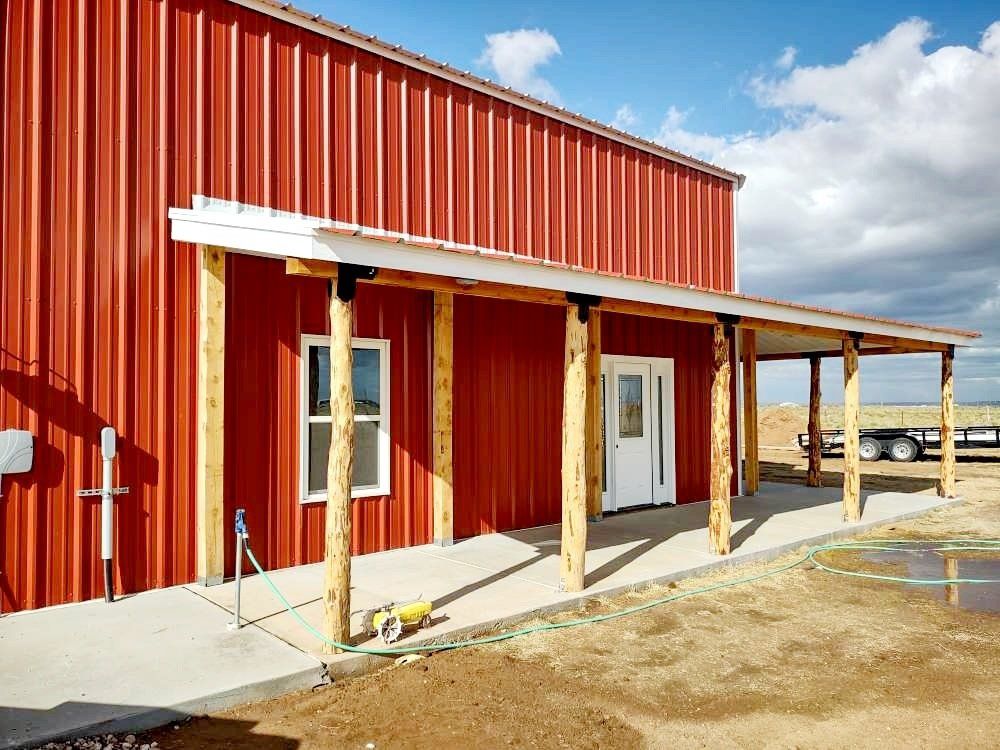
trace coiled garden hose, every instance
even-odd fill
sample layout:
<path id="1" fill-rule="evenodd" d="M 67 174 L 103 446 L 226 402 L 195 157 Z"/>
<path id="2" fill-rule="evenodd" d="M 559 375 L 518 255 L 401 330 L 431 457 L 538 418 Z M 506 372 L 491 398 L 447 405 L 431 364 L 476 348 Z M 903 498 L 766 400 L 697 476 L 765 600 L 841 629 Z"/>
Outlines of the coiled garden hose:
<path id="1" fill-rule="evenodd" d="M 812 546 L 801 558 L 764 572 L 719 582 L 677 593 L 613 612 L 558 622 L 543 623 L 488 636 L 459 641 L 390 648 L 365 648 L 330 640 L 305 620 L 280 591 L 260 565 L 244 537 L 245 551 L 252 564 L 270 589 L 288 611 L 305 629 L 322 642 L 346 652 L 383 656 L 396 656 L 408 654 L 436 652 L 494 643 L 536 633 L 602 622 L 630 615 L 688 597 L 757 581 L 781 574 L 808 562 L 814 563 L 818 569 L 834 574 L 915 585 L 992 584 L 1000 584 L 1000 579 L 983 579 L 961 578 L 929 580 L 871 574 L 837 568 L 816 559 L 817 554 L 834 550 L 938 552 L 983 551 L 1000 553 L 1000 540 L 979 540 L 963 539 L 930 541 L 908 540 L 872 540 L 834 543 Z M 914 549 L 911 545 L 935 544 L 931 547 L 924 546 Z"/>

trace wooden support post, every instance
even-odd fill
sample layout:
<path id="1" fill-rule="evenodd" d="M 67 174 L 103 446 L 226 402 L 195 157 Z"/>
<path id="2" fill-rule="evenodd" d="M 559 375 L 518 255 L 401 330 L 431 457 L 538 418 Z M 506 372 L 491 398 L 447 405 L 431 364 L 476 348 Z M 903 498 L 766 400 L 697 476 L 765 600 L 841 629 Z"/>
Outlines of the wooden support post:
<path id="1" fill-rule="evenodd" d="M 338 283 L 330 294 L 330 392 L 331 438 L 328 466 L 325 538 L 324 619 L 323 633 L 329 639 L 346 644 L 350 637 L 351 493 L 354 447 L 354 402 L 352 376 L 353 361 L 352 344 L 352 313 L 353 283 L 348 283 L 344 292 Z M 336 649 L 324 643 L 324 653 L 335 653 Z"/>
<path id="2" fill-rule="evenodd" d="M 758 415 L 756 376 L 757 350 L 756 345 L 756 331 L 749 329 L 742 330 L 743 378 L 743 408 L 745 464 L 744 469 L 744 478 L 745 494 L 749 496 L 756 495 L 759 490 L 759 460 Z"/>
<path id="3" fill-rule="evenodd" d="M 806 485 L 810 487 L 822 487 L 821 464 L 822 445 L 821 426 L 821 387 L 820 383 L 821 365 L 821 357 L 815 356 L 810 358 L 810 379 L 808 425 L 808 437 L 809 441 L 808 454 L 808 468 Z"/>
<path id="4" fill-rule="evenodd" d="M 580 319 L 581 311 L 577 304 L 569 304 L 567 308 L 564 369 L 564 395 L 562 429 L 562 525 L 559 591 L 575 592 L 583 590 L 585 585 L 586 519 L 587 511 L 586 442 L 586 383 L 587 379 L 588 331 L 587 323 Z"/>
<path id="5" fill-rule="evenodd" d="M 199 348 L 197 402 L 196 536 L 196 577 L 203 586 L 222 583 L 224 571 L 224 487 L 223 482 L 224 426 L 225 300 L 226 293 L 225 250 L 219 247 L 201 246 L 199 317 Z"/>
<path id="6" fill-rule="evenodd" d="M 953 376 L 954 346 L 950 350 L 942 353 L 941 382 L 941 420 L 940 435 L 941 447 L 939 496 L 952 499 L 957 494 L 956 485 L 955 427 L 954 404 L 954 385 Z"/>
<path id="7" fill-rule="evenodd" d="M 441 547 L 453 544 L 453 338 L 453 294 L 448 292 L 434 292 L 433 342 L 433 502 L 433 542 Z"/>
<path id="8" fill-rule="evenodd" d="M 602 447 L 603 443 L 601 369 L 601 310 L 591 309 L 589 313 L 587 336 L 588 345 L 587 358 L 586 450 L 587 454 L 587 519 L 592 522 L 601 521 L 603 512 L 602 497 L 603 458 Z"/>
<path id="9" fill-rule="evenodd" d="M 720 323 L 713 326 L 713 363 L 711 387 L 711 466 L 710 489 L 709 536 L 710 552 L 721 555 L 729 554 L 731 541 L 731 485 L 732 467 L 730 443 L 731 439 L 730 409 L 731 405 L 730 387 L 731 379 L 730 346 L 733 327 Z"/>
<path id="10" fill-rule="evenodd" d="M 858 522 L 861 516 L 860 497 L 860 456 L 859 452 L 860 404 L 860 378 L 858 368 L 858 342 L 856 338 L 849 336 L 843 340 L 844 380 L 844 452 L 843 517 L 845 522 Z"/>

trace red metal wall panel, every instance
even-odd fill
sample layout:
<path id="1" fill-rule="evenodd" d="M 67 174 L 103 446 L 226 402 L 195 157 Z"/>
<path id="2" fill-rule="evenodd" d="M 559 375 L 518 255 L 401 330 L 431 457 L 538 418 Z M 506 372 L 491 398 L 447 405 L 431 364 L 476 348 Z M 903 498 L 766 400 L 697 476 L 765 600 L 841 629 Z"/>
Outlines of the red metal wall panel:
<path id="1" fill-rule="evenodd" d="M 477 245 L 656 280 L 732 288 L 732 184 L 595 135 L 222 0 L 10 0 L 0 5 L 0 242 L 0 418 L 4 427 L 24 427 L 37 435 L 37 468 L 28 476 L 7 478 L 0 506 L 0 609 L 28 608 L 99 595 L 97 504 L 77 500 L 75 490 L 97 483 L 97 429 L 112 423 L 122 436 L 119 482 L 133 490 L 117 503 L 119 586 L 127 591 L 189 581 L 193 575 L 194 428 L 198 263 L 195 248 L 169 241 L 167 208 L 191 206 L 191 195 L 201 194 Z M 270 563 L 316 558 L 321 518 L 290 506 L 268 512 L 286 540 L 267 553 Z M 364 524 L 378 527 L 357 549 L 381 548 L 425 536 L 420 499 L 403 522 L 376 503 L 364 503 Z M 250 269 L 236 262 L 233 273 L 243 286 L 263 288 Z M 537 500 L 541 517 L 552 502 L 546 484 Z M 664 169 L 663 189 L 657 187 L 654 168 Z M 391 326 L 395 312 L 386 312 L 379 325 Z M 285 479 L 267 477 L 271 493 Z"/>
<path id="2" fill-rule="evenodd" d="M 254 532 L 254 547 L 263 565 L 273 568 L 318 561 L 323 558 L 325 505 L 321 503 L 299 504 L 300 408 L 300 342 L 302 334 L 326 334 L 329 330 L 326 284 L 322 281 L 287 276 L 280 261 L 230 254 L 227 266 L 226 491 L 226 519 L 238 507 L 247 508 L 247 520 Z M 355 336 L 390 341 L 390 372 L 391 496 L 356 498 L 352 503 L 352 551 L 356 554 L 431 542 L 430 403 L 430 334 L 432 294 L 400 288 L 361 285 L 355 303 Z M 226 563 L 231 567 L 233 538 L 226 534 Z"/>
<path id="3" fill-rule="evenodd" d="M 559 519 L 561 498 L 560 477 L 562 398 L 565 310 L 554 306 L 457 296 L 454 311 L 454 512 L 455 536 L 460 537 L 551 523 Z"/>

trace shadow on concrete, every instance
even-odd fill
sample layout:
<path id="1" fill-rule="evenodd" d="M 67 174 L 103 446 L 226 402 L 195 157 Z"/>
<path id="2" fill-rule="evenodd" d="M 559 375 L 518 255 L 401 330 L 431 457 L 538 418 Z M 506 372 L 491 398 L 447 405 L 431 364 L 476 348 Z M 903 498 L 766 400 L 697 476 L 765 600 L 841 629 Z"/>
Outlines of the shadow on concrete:
<path id="1" fill-rule="evenodd" d="M 144 737 L 135 745 L 156 741 L 159 747 L 166 750 L 184 746 L 183 737 L 172 738 L 173 729 L 166 726 L 191 719 L 188 714 L 173 709 L 157 707 L 68 701 L 48 709 L 35 709 L 0 706 L 0 749 L 31 747 L 52 741 L 111 734 L 119 735 L 162 727 L 150 737 Z M 215 746 L 224 747 L 252 747 L 264 750 L 293 750 L 299 746 L 299 740 L 253 732 L 257 722 L 209 717 L 194 719 L 199 725 L 199 738 Z"/>
<path id="2" fill-rule="evenodd" d="M 870 493 L 890 491 L 905 493 L 916 493 L 939 487 L 935 478 L 890 474 L 866 474 L 863 465 L 861 477 L 862 490 Z M 789 484 L 801 484 L 804 488 L 807 474 L 806 469 L 794 464 L 765 461 L 760 461 L 761 480 Z M 824 488 L 841 488 L 843 484 L 843 471 L 821 471 L 821 480 Z"/>

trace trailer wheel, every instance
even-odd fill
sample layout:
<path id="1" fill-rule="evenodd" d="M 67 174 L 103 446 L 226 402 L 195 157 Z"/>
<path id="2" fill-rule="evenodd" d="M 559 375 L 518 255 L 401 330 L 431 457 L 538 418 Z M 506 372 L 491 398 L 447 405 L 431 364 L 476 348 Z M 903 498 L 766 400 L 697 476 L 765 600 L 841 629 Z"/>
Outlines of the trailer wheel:
<path id="1" fill-rule="evenodd" d="M 918 457 L 919 453 L 918 445 L 911 439 L 904 437 L 896 438 L 890 445 L 889 452 L 892 461 L 897 462 L 912 462 Z"/>
<path id="2" fill-rule="evenodd" d="M 859 452 L 861 460 L 866 461 L 877 461 L 881 458 L 882 450 L 882 445 L 877 439 L 870 437 L 862 437 L 859 446 Z"/>

